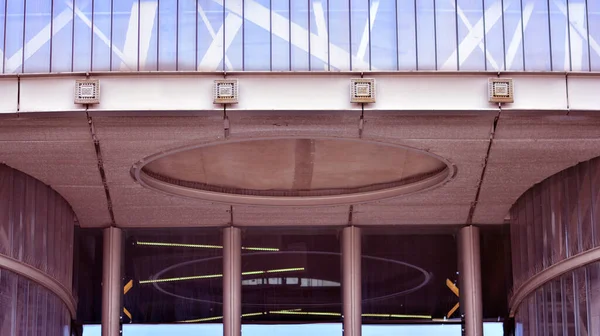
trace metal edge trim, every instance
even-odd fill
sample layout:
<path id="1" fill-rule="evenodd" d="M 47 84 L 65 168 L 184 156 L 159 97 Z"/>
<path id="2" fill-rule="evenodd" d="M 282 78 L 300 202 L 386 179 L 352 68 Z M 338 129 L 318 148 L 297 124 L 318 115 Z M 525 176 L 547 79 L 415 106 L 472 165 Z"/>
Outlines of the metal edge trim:
<path id="1" fill-rule="evenodd" d="M 59 282 L 43 272 L 29 265 L 7 256 L 0 254 L 0 268 L 2 268 L 27 278 L 32 281 L 46 288 L 54 294 L 65 303 L 70 313 L 72 318 L 76 318 L 76 301 L 70 292 L 61 284 Z"/>
<path id="2" fill-rule="evenodd" d="M 510 311 L 509 316 L 513 318 L 516 314 L 521 303 L 531 294 L 550 281 L 562 275 L 586 265 L 600 260 L 600 246 L 592 249 L 588 250 L 569 258 L 563 260 L 547 268 L 531 277 L 515 291 L 509 302 Z"/>

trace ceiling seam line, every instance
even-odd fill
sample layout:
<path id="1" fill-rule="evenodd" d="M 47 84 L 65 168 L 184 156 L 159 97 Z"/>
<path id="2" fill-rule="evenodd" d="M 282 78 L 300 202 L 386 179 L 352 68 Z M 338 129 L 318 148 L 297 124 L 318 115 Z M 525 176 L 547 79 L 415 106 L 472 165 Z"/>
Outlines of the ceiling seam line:
<path id="1" fill-rule="evenodd" d="M 112 201 L 106 177 L 106 173 L 104 168 L 102 154 L 100 144 L 95 132 L 95 129 L 93 123 L 92 118 L 87 111 L 88 106 L 86 106 L 86 114 L 88 121 L 89 128 L 95 150 L 97 161 L 97 165 L 100 175 L 104 189 L 107 202 L 107 206 L 111 222 L 110 225 L 112 227 L 116 227 L 116 223 L 114 214 Z"/>
<path id="2" fill-rule="evenodd" d="M 487 169 L 490 154 L 494 139 L 497 126 L 501 112 L 501 105 L 499 102 L 499 110 L 497 115 L 495 116 L 490 135 L 490 137 L 487 149 L 481 174 L 478 183 L 474 201 L 471 204 L 468 215 L 467 219 L 466 224 L 469 225 L 473 224 L 473 219 L 475 210 L 477 205 L 479 201 L 481 190 L 483 182 Z"/>

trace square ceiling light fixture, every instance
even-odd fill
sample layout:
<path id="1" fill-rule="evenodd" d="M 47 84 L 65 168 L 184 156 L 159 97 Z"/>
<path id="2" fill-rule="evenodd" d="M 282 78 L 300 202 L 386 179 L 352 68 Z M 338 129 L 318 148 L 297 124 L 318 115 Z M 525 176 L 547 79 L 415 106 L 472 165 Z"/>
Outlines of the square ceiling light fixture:
<path id="1" fill-rule="evenodd" d="M 373 103 L 376 101 L 375 90 L 375 79 L 370 79 L 361 78 L 359 79 L 351 79 L 351 103 Z"/>
<path id="2" fill-rule="evenodd" d="M 75 104 L 98 104 L 100 101 L 100 91 L 99 80 L 93 80 L 87 79 L 85 80 L 76 80 L 75 87 L 75 98 L 74 100 Z"/>
<path id="3" fill-rule="evenodd" d="M 514 103 L 514 93 L 513 80 L 505 78 L 489 78 L 489 101 L 493 103 Z"/>
<path id="4" fill-rule="evenodd" d="M 234 104 L 238 103 L 238 80 L 214 80 L 214 104 Z"/>

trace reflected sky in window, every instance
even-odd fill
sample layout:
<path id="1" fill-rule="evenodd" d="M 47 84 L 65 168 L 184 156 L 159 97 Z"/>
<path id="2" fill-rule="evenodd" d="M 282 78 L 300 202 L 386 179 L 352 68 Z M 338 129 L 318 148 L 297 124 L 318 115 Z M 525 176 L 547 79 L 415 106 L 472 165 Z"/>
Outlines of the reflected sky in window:
<path id="1" fill-rule="evenodd" d="M 177 325 L 123 325 L 123 336 L 157 336 L 168 335 L 190 336 L 194 335 L 213 336 L 223 336 L 223 328 L 222 324 L 181 324 Z M 242 333 L 245 336 L 302 336 L 309 335 L 332 336 L 341 336 L 339 324 L 333 323 L 329 324 L 274 325 L 242 325 Z M 462 332 L 459 324 L 436 325 L 363 325 L 362 336 L 410 336 L 414 335 L 425 336 L 459 336 Z M 489 336 L 503 336 L 502 323 L 484 323 L 484 335 Z M 100 325 L 85 325 L 84 330 L 84 336 L 101 336 Z"/>
<path id="2" fill-rule="evenodd" d="M 425 0 L 416 2 L 395 0 L 299 0 L 279 1 L 257 0 L 195 0 L 180 1 L 136 0 L 45 0 L 29 1 L 25 7 L 23 0 L 0 0 L 0 35 L 5 37 L 0 43 L 0 64 L 2 73 L 36 72 L 172 70 L 230 71 L 234 70 L 287 71 L 301 70 L 320 71 L 365 70 L 469 70 L 600 71 L 600 9 L 597 1 L 575 0 Z"/>

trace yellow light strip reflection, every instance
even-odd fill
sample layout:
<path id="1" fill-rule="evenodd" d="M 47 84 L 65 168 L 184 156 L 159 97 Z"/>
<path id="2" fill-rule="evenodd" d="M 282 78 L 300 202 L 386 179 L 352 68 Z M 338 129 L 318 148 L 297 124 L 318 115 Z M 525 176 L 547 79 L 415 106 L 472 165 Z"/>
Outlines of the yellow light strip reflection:
<path id="1" fill-rule="evenodd" d="M 222 274 L 213 274 L 211 275 L 204 275 L 183 277 L 169 278 L 155 279 L 143 280 L 139 281 L 139 284 L 160 283 L 167 282 L 180 281 L 184 281 L 202 279 L 206 279 L 219 278 L 223 276 Z M 277 269 L 262 271 L 251 271 L 242 273 L 243 276 L 250 275 L 264 274 L 281 273 L 289 272 L 304 271 L 304 268 L 288 268 L 284 269 Z"/>
<path id="2" fill-rule="evenodd" d="M 215 316 L 217 317 L 212 317 L 196 319 L 190 320 L 178 321 L 178 323 L 193 323 L 210 321 L 222 319 L 224 317 L 222 316 Z M 254 313 L 242 314 L 241 317 L 249 317 L 262 315 L 266 315 L 268 313 L 266 312 L 257 312 L 259 313 Z"/>
<path id="3" fill-rule="evenodd" d="M 212 249 L 223 249 L 223 246 L 217 245 L 194 244 L 172 243 L 158 242 L 154 242 L 136 241 L 136 245 L 146 246 L 169 247 L 197 248 Z M 257 247 L 242 247 L 241 250 L 260 251 L 270 251 L 275 252 L 279 251 L 279 248 Z"/>
<path id="4" fill-rule="evenodd" d="M 332 316 L 339 317 L 343 315 L 341 313 L 325 312 L 304 312 L 299 309 L 291 309 L 289 310 L 282 310 L 265 312 L 251 313 L 240 315 L 243 317 L 248 317 L 264 315 L 268 314 L 281 315 L 296 315 L 319 316 Z M 433 317 L 429 315 L 394 314 L 362 314 L 362 317 L 370 317 L 393 318 L 418 319 L 430 319 Z M 179 322 L 186 323 L 190 323 L 210 321 L 215 320 L 222 319 L 222 316 L 216 316 L 218 317 L 213 317 L 190 320 L 181 321 Z"/>
<path id="5" fill-rule="evenodd" d="M 269 314 L 273 314 L 292 315 L 307 315 L 326 316 L 342 316 L 342 314 L 341 313 L 323 312 L 306 312 L 298 311 L 282 310 L 280 311 L 269 311 Z"/>
<path id="6" fill-rule="evenodd" d="M 420 315 L 400 314 L 362 314 L 362 317 L 372 317 L 393 318 L 404 318 L 425 319 L 430 319 L 433 317 L 429 315 Z"/>

